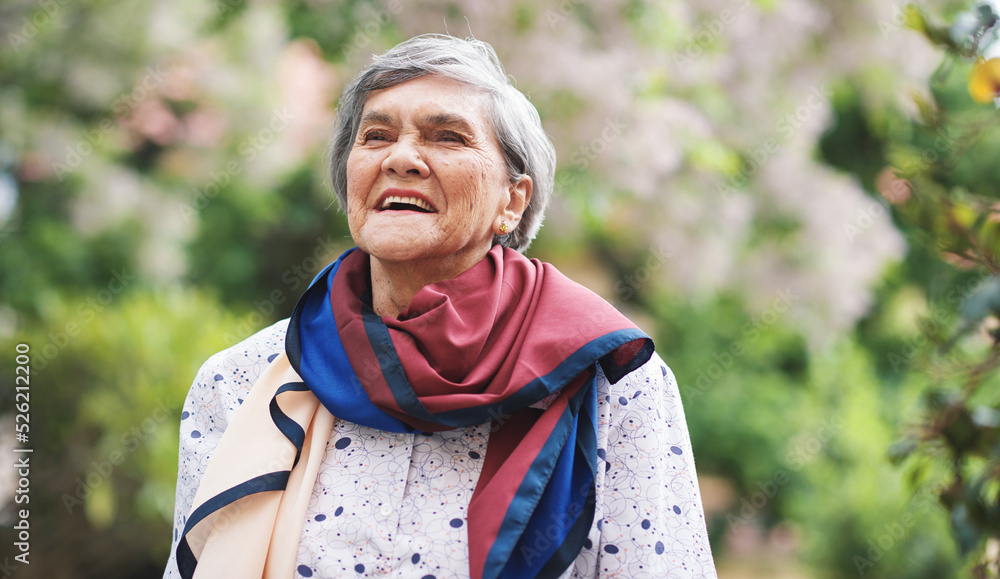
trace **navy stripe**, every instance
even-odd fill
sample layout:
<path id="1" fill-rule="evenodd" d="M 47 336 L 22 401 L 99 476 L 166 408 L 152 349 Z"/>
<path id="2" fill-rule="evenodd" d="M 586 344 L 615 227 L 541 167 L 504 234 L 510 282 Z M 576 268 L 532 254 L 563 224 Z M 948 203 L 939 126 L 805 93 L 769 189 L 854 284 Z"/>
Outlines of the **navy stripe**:
<path id="1" fill-rule="evenodd" d="M 291 316 L 286 330 L 285 343 L 285 351 L 291 366 L 301 377 L 301 358 L 302 354 L 300 328 L 300 323 L 302 308 L 297 304 Z M 299 300 L 300 305 L 308 293 L 308 291 Z"/>
<path id="2" fill-rule="evenodd" d="M 192 579 L 197 562 L 187 542 L 186 536 L 191 529 L 211 514 L 246 496 L 258 493 L 285 489 L 290 475 L 290 471 L 281 471 L 261 475 L 239 484 L 216 495 L 198 507 L 190 516 L 186 524 L 177 548 L 177 557 L 178 567 L 184 579 Z"/>
<path id="3" fill-rule="evenodd" d="M 292 469 L 298 464 L 305 439 L 305 431 L 299 424 L 287 416 L 281 409 L 277 401 L 277 397 L 284 392 L 295 391 L 309 391 L 308 387 L 302 382 L 290 382 L 282 385 L 276 392 L 269 405 L 270 415 L 275 425 L 284 436 L 291 441 L 296 448 L 296 456 L 293 462 Z"/>
<path id="4" fill-rule="evenodd" d="M 382 371 L 383 376 L 400 410 L 412 418 L 432 423 L 439 423 L 443 422 L 430 413 L 421 403 L 405 375 L 403 368 L 391 339 L 387 326 L 371 307 L 371 295 L 369 291 L 362 299 L 362 316 L 365 329 L 376 358 Z M 444 423 L 449 426 L 455 427 L 460 425 Z"/>
<path id="5" fill-rule="evenodd" d="M 583 450 L 582 455 L 591 473 L 597 473 L 597 398 L 596 376 L 595 372 L 593 390 L 593 394 L 582 399 L 579 409 L 578 422 L 586 427 L 577 428 L 577 447 Z M 576 395 L 581 397 L 581 392 Z"/>
<path id="6" fill-rule="evenodd" d="M 183 579 L 191 579 L 197 566 L 197 560 L 192 551 L 185 537 L 182 536 L 176 550 L 176 561 L 180 574 Z"/>
<path id="7" fill-rule="evenodd" d="M 591 400 L 596 407 L 596 387 L 595 374 L 591 373 L 586 384 L 569 400 L 569 409 L 573 420 L 568 437 L 563 445 L 553 471 L 545 485 L 542 496 L 507 563 L 500 577 L 513 579 L 526 576 L 537 577 L 547 565 L 551 571 L 560 565 L 560 557 L 553 558 L 560 549 L 565 549 L 562 557 L 572 550 L 570 561 L 579 553 L 590 524 L 583 531 L 583 536 L 571 537 L 581 518 L 593 520 L 593 503 L 586 501 L 595 481 L 596 447 L 596 424 L 592 422 L 589 408 Z M 558 576 L 569 562 L 554 573 Z M 543 549 L 539 548 L 546 540 L 549 544 Z"/>

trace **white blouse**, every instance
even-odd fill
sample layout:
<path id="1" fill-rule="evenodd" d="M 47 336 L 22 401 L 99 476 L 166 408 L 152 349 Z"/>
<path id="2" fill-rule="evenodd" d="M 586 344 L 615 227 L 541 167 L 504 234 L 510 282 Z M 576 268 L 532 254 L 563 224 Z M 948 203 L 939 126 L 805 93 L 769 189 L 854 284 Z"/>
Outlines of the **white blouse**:
<path id="1" fill-rule="evenodd" d="M 468 577 L 467 509 L 480 473 L 490 433 L 490 423 L 439 433 L 397 434 L 338 420 L 331 434 L 307 514 L 298 551 L 295 578 L 356 578 L 373 577 L 444 579 Z M 648 363 L 611 385 L 598 367 L 598 464 L 595 519 L 584 548 L 563 578 L 651 577 L 690 578 L 716 577 L 685 419 L 674 376 L 655 352 Z M 164 579 L 179 577 L 175 557 L 176 546 L 211 455 L 247 393 L 270 361 L 284 350 L 286 319 L 209 358 L 200 370 L 185 401 L 182 416 L 173 544 Z"/>

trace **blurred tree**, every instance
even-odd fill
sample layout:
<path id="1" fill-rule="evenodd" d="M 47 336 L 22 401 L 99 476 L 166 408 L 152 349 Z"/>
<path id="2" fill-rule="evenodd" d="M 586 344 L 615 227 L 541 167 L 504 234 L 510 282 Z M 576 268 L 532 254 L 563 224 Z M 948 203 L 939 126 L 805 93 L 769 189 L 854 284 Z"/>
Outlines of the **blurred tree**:
<path id="1" fill-rule="evenodd" d="M 153 577 L 161 575 L 169 544 L 178 453 L 177 428 L 183 399 L 205 351 L 217 351 L 228 345 L 223 334 L 236 324 L 236 317 L 215 300 L 195 290 L 157 291 L 129 289 L 115 295 L 115 302 L 100 310 L 80 310 L 77 304 L 88 302 L 73 295 L 54 295 L 42 301 L 39 323 L 17 336 L 17 342 L 31 345 L 30 437 L 31 459 L 31 488 L 29 504 L 6 506 L 4 520 L 14 520 L 12 508 L 29 508 L 32 532 L 30 565 L 19 565 L 15 577 Z M 0 367 L 5 376 L 13 376 L 13 356 L 3 356 Z M 13 387 L 3 389 L 3 408 L 12 408 Z M 7 526 L 0 533 L 5 544 L 14 544 L 14 532 Z M 1 350 L 13 353 L 16 343 L 8 337 L 0 341 Z"/>
<path id="2" fill-rule="evenodd" d="M 906 231 L 912 249 L 902 276 L 889 283 L 880 301 L 886 306 L 908 294 L 923 313 L 913 330 L 888 341 L 897 312 L 888 307 L 875 311 L 861 326 L 867 330 L 860 339 L 882 355 L 881 372 L 889 377 L 911 366 L 926 377 L 922 417 L 888 452 L 894 462 L 906 461 L 916 489 L 932 484 L 942 505 L 949 511 L 954 538 L 975 577 L 996 577 L 1000 569 L 1000 377 L 996 371 L 1000 361 L 1000 237 L 998 233 L 1000 184 L 1000 115 L 994 102 L 1000 107 L 1000 85 L 995 76 L 1000 50 L 1000 3 L 954 3 L 946 25 L 937 24 L 918 4 L 905 7 L 905 23 L 944 51 L 944 58 L 927 91 L 913 93 L 916 115 L 880 123 L 877 112 L 848 97 L 840 104 L 846 119 L 824 140 L 828 159 L 856 173 L 891 204 L 898 224 Z M 876 155 L 863 158 L 837 146 L 855 130 L 870 133 Z"/>

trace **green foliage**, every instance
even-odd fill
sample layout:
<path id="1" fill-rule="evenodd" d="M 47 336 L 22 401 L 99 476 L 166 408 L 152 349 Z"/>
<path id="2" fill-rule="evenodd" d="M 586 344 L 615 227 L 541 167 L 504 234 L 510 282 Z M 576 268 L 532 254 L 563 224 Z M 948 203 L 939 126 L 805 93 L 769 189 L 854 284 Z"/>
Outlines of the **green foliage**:
<path id="1" fill-rule="evenodd" d="M 198 231 L 189 246 L 190 256 L 189 278 L 192 283 L 219 291 L 225 303 L 247 307 L 254 303 L 274 301 L 276 308 L 262 313 L 273 318 L 288 317 L 301 290 L 322 267 L 353 246 L 344 215 L 337 210 L 331 194 L 317 180 L 315 171 L 307 167 L 291 175 L 273 191 L 260 191 L 243 181 L 235 181 L 200 211 Z M 271 295 L 281 295 L 276 301 Z"/>
<path id="2" fill-rule="evenodd" d="M 90 569 L 93 576 L 126 575 L 161 570 L 169 548 L 178 449 L 177 430 L 184 396 L 207 352 L 217 351 L 229 345 L 223 336 L 237 326 L 237 318 L 204 293 L 191 290 L 150 291 L 139 289 L 121 294 L 94 316 L 80 308 L 91 295 L 56 297 L 45 302 L 41 322 L 18 336 L 17 342 L 31 346 L 31 411 L 32 485 L 30 503 L 34 550 L 38 553 L 61 553 L 60 557 L 32 557 L 31 564 L 18 571 L 18 577 L 46 577 L 60 575 L 60 569 Z M 13 376 L 13 355 L 0 360 L 0 371 Z M 13 353 L 15 343 L 4 339 L 0 349 Z M 3 531 L 3 541 L 13 541 L 9 530 Z M 86 549 L 65 549 L 72 544 L 87 545 Z M 13 396 L 12 388 L 2 392 L 5 399 Z"/>
<path id="3" fill-rule="evenodd" d="M 888 456 L 895 464 L 904 463 L 914 482 L 912 492 L 920 498 L 934 497 L 948 513 L 957 548 L 976 576 L 984 576 L 997 562 L 997 554 L 987 546 L 1000 540 L 1000 503 L 995 489 L 1000 488 L 1000 376 L 996 371 L 1000 357 L 996 324 L 1000 317 L 1000 283 L 997 196 L 1000 116 L 994 107 L 979 106 L 970 98 L 968 84 L 972 59 L 979 55 L 978 40 L 988 28 L 979 28 L 971 34 L 977 40 L 968 45 L 952 30 L 935 22 L 914 5 L 906 9 L 906 23 L 945 50 L 946 56 L 926 96 L 914 95 L 918 117 L 908 122 L 880 126 L 878 113 L 862 106 L 856 97 L 839 101 L 841 121 L 826 137 L 823 149 L 829 160 L 851 170 L 894 203 L 894 217 L 911 242 L 911 252 L 899 275 L 889 278 L 879 296 L 879 305 L 862 325 L 864 342 L 885 361 L 878 366 L 887 383 L 921 383 L 921 415 L 896 443 L 888 446 Z M 860 156 L 840 146 L 861 134 L 871 135 L 869 151 L 876 155 Z M 908 331 L 893 323 L 903 303 L 913 310 L 909 317 L 918 323 Z M 926 494 L 919 485 L 933 481 L 932 491 Z"/>
<path id="4" fill-rule="evenodd" d="M 125 222 L 121 227 L 98 232 L 81 242 L 80 235 L 71 228 L 68 212 L 74 197 L 63 189 L 45 185 L 28 184 L 22 191 L 21 201 L 14 216 L 4 227 L 3 249 L 0 253 L 0 269 L 5 273 L 0 278 L 0 292 L 8 305 L 32 319 L 37 319 L 41 303 L 63 288 L 74 288 L 80 292 L 99 289 L 106 284 L 112 270 L 136 270 L 133 251 L 140 234 L 136 222 Z"/>
<path id="5" fill-rule="evenodd" d="M 735 483 L 735 498 L 713 519 L 710 530 L 718 558 L 726 557 L 722 537 L 752 530 L 772 530 L 793 520 L 806 560 L 828 577 L 958 578 L 960 561 L 948 543 L 948 520 L 929 484 L 916 489 L 913 499 L 906 499 L 910 486 L 903 473 L 885 461 L 885 450 L 895 438 L 894 424 L 900 424 L 919 397 L 920 381 L 909 379 L 898 389 L 884 389 L 870 352 L 848 340 L 840 340 L 823 350 L 811 351 L 781 313 L 787 305 L 780 295 L 761 309 L 752 310 L 737 297 L 720 297 L 694 308 L 664 296 L 653 302 L 660 305 L 657 314 L 667 329 L 656 339 L 661 356 L 675 368 L 701 473 L 722 474 Z"/>

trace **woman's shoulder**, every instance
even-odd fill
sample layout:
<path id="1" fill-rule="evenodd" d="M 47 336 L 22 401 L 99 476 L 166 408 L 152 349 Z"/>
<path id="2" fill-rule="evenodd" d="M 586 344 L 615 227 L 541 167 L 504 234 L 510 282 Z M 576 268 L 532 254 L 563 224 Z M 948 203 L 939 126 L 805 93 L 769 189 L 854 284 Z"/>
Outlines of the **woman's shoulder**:
<path id="1" fill-rule="evenodd" d="M 260 375 L 273 359 L 284 350 L 284 340 L 288 319 L 278 322 L 209 357 L 201 366 L 187 394 L 182 415 L 182 442 L 186 429 L 194 440 L 211 438 L 214 433 L 220 436 Z"/>
<path id="2" fill-rule="evenodd" d="M 675 377 L 671 369 L 655 351 L 646 362 L 625 375 L 617 382 L 611 383 L 604 374 L 600 364 L 597 365 L 598 374 L 597 379 L 599 397 L 606 397 L 610 403 L 612 396 L 617 400 L 627 403 L 627 400 L 636 397 L 663 397 L 674 400 L 680 405 L 680 395 Z"/>

